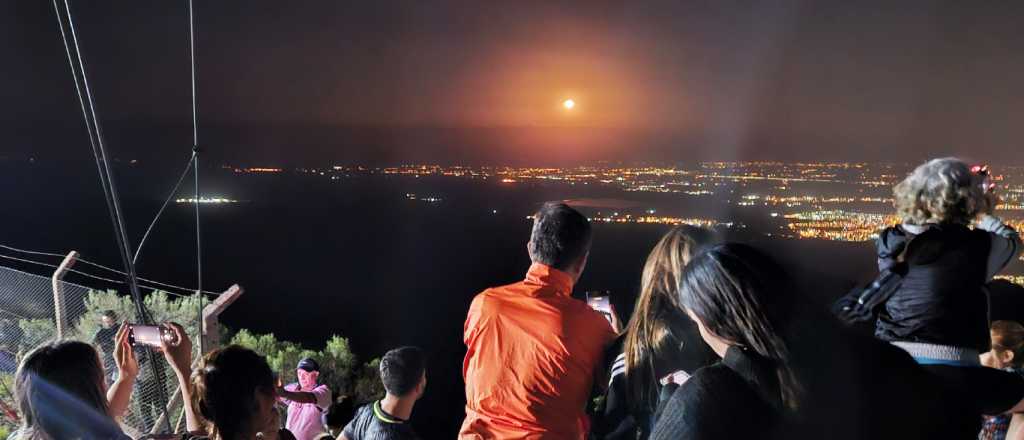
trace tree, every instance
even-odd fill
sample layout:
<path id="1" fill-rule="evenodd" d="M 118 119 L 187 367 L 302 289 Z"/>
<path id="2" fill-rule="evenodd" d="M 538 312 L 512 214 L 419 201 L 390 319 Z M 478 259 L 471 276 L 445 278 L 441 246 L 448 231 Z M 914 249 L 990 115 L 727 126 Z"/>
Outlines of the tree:
<path id="1" fill-rule="evenodd" d="M 26 319 L 18 321 L 18 326 L 22 333 L 18 349 L 20 364 L 20 356 L 37 346 L 49 340 L 53 339 L 56 335 L 56 327 L 53 319 Z"/>
<path id="2" fill-rule="evenodd" d="M 324 383 L 332 384 L 332 390 L 339 394 L 348 394 L 354 387 L 354 381 L 352 374 L 358 368 L 358 358 L 352 351 L 348 339 L 333 334 L 320 354 L 322 370 L 321 378 Z"/>
<path id="3" fill-rule="evenodd" d="M 311 350 L 293 342 L 279 340 L 272 334 L 255 334 L 242 328 L 233 336 L 230 343 L 246 347 L 266 356 L 268 363 L 279 375 L 284 383 L 296 382 L 295 367 L 299 360 L 308 357 L 315 359 L 321 366 L 320 383 L 327 385 L 336 396 L 345 395 L 353 396 L 356 403 L 365 403 L 383 396 L 383 388 L 379 379 L 379 358 L 361 366 L 356 355 L 352 352 L 349 340 L 335 334 L 330 338 L 323 349 L 319 351 Z"/>
<path id="4" fill-rule="evenodd" d="M 375 358 L 362 366 L 355 380 L 355 388 L 353 393 L 356 405 L 361 405 L 383 398 L 386 391 L 380 378 L 380 358 Z"/>

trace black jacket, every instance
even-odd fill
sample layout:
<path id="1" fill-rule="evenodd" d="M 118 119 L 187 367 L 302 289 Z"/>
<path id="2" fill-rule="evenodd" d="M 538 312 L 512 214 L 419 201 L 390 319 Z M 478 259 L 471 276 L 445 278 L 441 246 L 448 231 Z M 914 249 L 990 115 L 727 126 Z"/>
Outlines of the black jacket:
<path id="1" fill-rule="evenodd" d="M 989 222 L 992 232 L 979 228 L 973 229 L 957 224 L 937 224 L 923 227 L 916 236 L 901 226 L 888 228 L 881 233 L 877 242 L 879 268 L 883 270 L 892 268 L 898 264 L 898 258 L 902 253 L 905 273 L 901 285 L 889 299 L 876 324 L 876 336 L 887 341 L 901 341 L 922 342 L 971 348 L 985 351 L 989 349 L 988 297 L 984 285 L 1018 254 L 1020 247 L 1020 238 L 1014 230 L 995 220 Z"/>
<path id="2" fill-rule="evenodd" d="M 980 418 L 960 396 L 946 389 L 938 378 L 926 372 L 901 349 L 868 336 L 837 328 L 828 322 L 815 321 L 803 326 L 791 349 L 792 366 L 803 391 L 794 410 L 782 406 L 774 363 L 734 347 L 729 348 L 722 362 L 699 370 L 681 386 L 658 412 L 652 439 L 813 439 L 848 440 L 871 439 L 960 439 L 976 437 Z"/>
<path id="3" fill-rule="evenodd" d="M 777 383 L 772 366 L 757 356 L 752 356 L 737 348 L 731 346 L 722 362 L 697 370 L 693 376 L 678 389 L 659 412 L 655 426 L 650 438 L 654 440 L 683 439 L 706 440 L 718 439 L 769 438 L 771 433 L 792 433 L 791 429 L 784 428 L 785 419 Z"/>
<path id="4" fill-rule="evenodd" d="M 638 401 L 626 377 L 624 346 L 625 335 L 620 336 L 606 351 L 606 362 L 610 367 L 608 388 L 605 393 L 604 405 L 592 418 L 591 438 L 606 440 L 647 440 L 653 425 L 653 416 L 657 409 L 671 397 L 674 387 L 661 386 L 657 379 L 679 370 L 691 374 L 700 367 L 712 364 L 718 358 L 701 338 L 695 324 L 680 313 L 676 316 L 666 316 L 671 329 L 652 354 L 653 359 L 647 359 L 651 366 L 654 379 L 649 385 L 650 401 Z"/>

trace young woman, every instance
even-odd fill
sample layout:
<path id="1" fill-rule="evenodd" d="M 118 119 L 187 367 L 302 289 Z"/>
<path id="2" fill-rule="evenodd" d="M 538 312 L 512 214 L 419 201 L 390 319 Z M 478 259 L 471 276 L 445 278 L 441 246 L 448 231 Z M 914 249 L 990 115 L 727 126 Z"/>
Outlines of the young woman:
<path id="1" fill-rule="evenodd" d="M 992 215 L 998 201 L 983 173 L 975 172 L 962 161 L 952 158 L 934 159 L 918 167 L 894 189 L 895 204 L 903 224 L 883 230 L 877 241 L 879 269 L 894 268 L 904 274 L 901 285 L 886 303 L 876 325 L 876 336 L 903 349 L 928 370 L 942 379 L 945 384 L 959 391 L 962 398 L 971 403 L 978 414 L 998 414 L 1024 411 L 1024 380 L 1021 376 L 992 369 L 979 368 L 979 353 L 989 350 L 990 344 L 986 283 L 1019 254 L 1022 247 L 1019 233 Z"/>
<path id="2" fill-rule="evenodd" d="M 680 306 L 695 323 L 703 340 L 723 360 L 698 370 L 678 389 L 660 411 L 651 439 L 819 438 L 842 439 L 888 438 L 945 438 L 949 435 L 970 436 L 977 429 L 956 414 L 961 410 L 936 389 L 935 381 L 898 349 L 868 337 L 849 334 L 804 300 L 782 268 L 772 259 L 744 244 L 717 245 L 695 256 L 684 269 L 677 293 Z"/>
<path id="3" fill-rule="evenodd" d="M 994 321 L 991 326 L 991 349 L 981 355 L 981 364 L 987 367 L 1006 371 L 1020 375 L 1024 375 L 1024 337 L 1024 326 L 1014 321 Z M 985 417 L 981 432 L 978 437 L 979 440 L 1006 440 L 1011 419 L 1008 413 L 995 416 Z"/>
<path id="4" fill-rule="evenodd" d="M 276 379 L 264 356 L 244 347 L 233 345 L 207 353 L 191 377 L 191 407 L 206 420 L 206 430 L 211 440 L 250 440 L 256 438 L 272 440 L 283 440 L 294 439 L 293 435 L 280 427 L 280 415 L 275 407 L 276 397 Z"/>
<path id="5" fill-rule="evenodd" d="M 15 377 L 15 391 L 22 416 L 22 426 L 11 438 L 21 440 L 94 439 L 127 439 L 115 420 L 125 412 L 138 367 L 127 341 L 125 329 L 123 325 L 116 338 L 114 347 L 118 376 L 111 388 L 107 390 L 103 364 L 95 348 L 87 343 L 69 340 L 46 343 L 35 348 L 24 357 Z"/>
<path id="6" fill-rule="evenodd" d="M 36 347 L 25 356 L 16 374 L 15 391 L 23 419 L 21 428 L 10 437 L 19 440 L 102 439 L 128 439 L 116 421 L 126 412 L 129 405 L 134 381 L 138 374 L 138 364 L 128 338 L 128 325 L 123 323 L 114 338 L 113 359 L 116 365 L 117 377 L 108 390 L 101 357 L 93 346 L 83 342 L 70 340 L 49 342 Z M 179 384 L 187 384 L 191 343 L 182 328 L 175 324 L 169 324 L 178 334 L 181 343 L 175 347 L 164 346 L 162 351 L 179 378 Z M 195 416 L 186 411 L 189 428 L 197 426 Z"/>
<path id="7" fill-rule="evenodd" d="M 694 323 L 681 312 L 675 292 L 683 268 L 694 254 L 714 241 L 713 233 L 705 229 L 681 224 L 673 228 L 661 238 L 649 255 L 643 268 L 640 293 L 627 329 L 610 350 L 610 356 L 615 356 L 611 368 L 611 377 L 603 412 L 595 419 L 594 436 L 606 439 L 646 439 L 650 433 L 661 390 L 667 385 L 678 385 L 696 369 L 712 362 L 715 356 L 701 340 Z"/>

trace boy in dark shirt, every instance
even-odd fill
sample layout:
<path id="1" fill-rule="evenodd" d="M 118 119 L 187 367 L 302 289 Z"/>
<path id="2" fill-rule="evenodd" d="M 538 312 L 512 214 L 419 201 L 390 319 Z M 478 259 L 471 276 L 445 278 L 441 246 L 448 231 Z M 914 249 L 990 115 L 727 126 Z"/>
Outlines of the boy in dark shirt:
<path id="1" fill-rule="evenodd" d="M 338 440 L 403 440 L 420 439 L 407 423 L 416 402 L 423 394 L 426 384 L 426 367 L 423 352 L 417 347 L 402 347 L 387 352 L 382 359 L 380 365 L 381 378 L 387 394 L 383 399 L 359 408 L 354 419 L 345 428 Z"/>

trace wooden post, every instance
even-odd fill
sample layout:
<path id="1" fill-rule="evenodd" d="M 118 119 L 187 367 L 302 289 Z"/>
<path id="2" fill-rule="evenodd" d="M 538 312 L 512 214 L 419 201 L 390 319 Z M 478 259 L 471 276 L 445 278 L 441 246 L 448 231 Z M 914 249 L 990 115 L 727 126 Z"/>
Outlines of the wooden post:
<path id="1" fill-rule="evenodd" d="M 63 278 L 68 271 L 75 263 L 79 254 L 75 251 L 70 251 L 59 266 L 54 272 L 51 278 L 51 282 L 54 298 L 54 307 L 56 331 L 56 335 L 58 339 L 63 339 L 67 326 L 67 318 L 66 303 L 63 290 L 61 284 Z"/>
<path id="2" fill-rule="evenodd" d="M 218 316 L 245 291 L 239 285 L 235 284 L 222 293 L 217 299 L 204 307 L 202 317 L 201 335 L 203 346 L 208 351 L 219 346 L 220 334 Z M 171 398 L 167 403 L 164 410 L 154 425 L 151 433 L 155 433 L 168 419 L 170 411 L 178 404 L 189 405 L 191 402 L 182 402 L 180 385 L 171 393 Z M 177 425 L 184 419 L 183 415 L 179 419 Z M 199 362 L 197 357 L 193 364 Z"/>
<path id="3" fill-rule="evenodd" d="M 202 330 L 202 346 L 206 352 L 218 347 L 220 343 L 219 315 L 243 293 L 244 289 L 240 286 L 235 284 L 222 293 L 217 299 L 209 304 L 203 309 Z"/>

